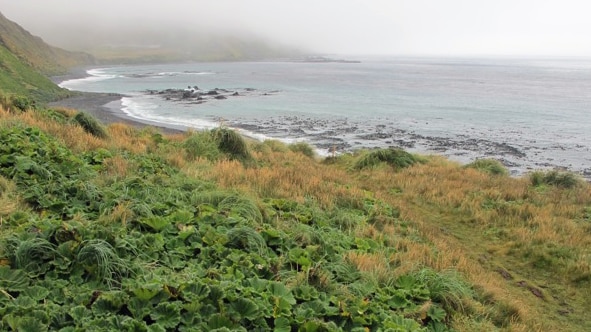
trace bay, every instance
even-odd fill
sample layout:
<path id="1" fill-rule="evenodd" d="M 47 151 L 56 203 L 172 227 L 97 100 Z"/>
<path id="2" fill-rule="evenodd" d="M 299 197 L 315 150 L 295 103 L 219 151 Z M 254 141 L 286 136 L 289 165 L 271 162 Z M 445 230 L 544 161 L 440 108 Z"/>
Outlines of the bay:
<path id="1" fill-rule="evenodd" d="M 236 128 L 245 134 L 259 139 L 274 138 L 288 142 L 305 141 L 317 147 L 320 154 L 340 153 L 365 148 L 397 146 L 413 152 L 440 154 L 464 163 L 480 158 L 494 158 L 503 162 L 514 175 L 520 175 L 532 170 L 557 168 L 570 170 L 591 177 L 591 59 L 427 58 L 368 57 L 356 59 L 361 63 L 341 63 L 335 62 L 313 63 L 283 61 L 261 62 L 195 63 L 119 66 L 89 70 L 88 77 L 62 82 L 61 86 L 74 90 L 123 94 L 121 111 L 132 117 L 165 125 L 202 129 L 223 125 Z M 228 91 L 226 99 L 208 99 L 204 101 L 167 99 L 157 92 L 168 89 L 196 89 L 203 91 Z"/>

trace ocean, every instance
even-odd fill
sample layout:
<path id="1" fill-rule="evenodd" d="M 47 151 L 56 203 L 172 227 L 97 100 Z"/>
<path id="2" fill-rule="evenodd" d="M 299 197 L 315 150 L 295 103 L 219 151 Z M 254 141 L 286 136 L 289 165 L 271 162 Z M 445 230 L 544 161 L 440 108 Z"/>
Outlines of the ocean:
<path id="1" fill-rule="evenodd" d="M 118 105 L 129 117 L 166 126 L 202 129 L 224 126 L 235 128 L 245 134 L 261 140 L 271 138 L 287 142 L 304 141 L 314 145 L 320 154 L 342 153 L 361 148 L 400 147 L 412 152 L 443 155 L 464 164 L 479 158 L 499 159 L 515 177 L 534 170 L 547 169 L 570 170 L 591 178 L 591 59 L 417 58 L 374 57 L 370 58 L 355 58 L 359 63 L 324 62 L 318 63 L 281 61 L 165 64 L 104 67 L 88 70 L 88 77 L 64 81 L 60 85 L 68 89 L 92 92 L 118 93 L 125 96 Z"/>

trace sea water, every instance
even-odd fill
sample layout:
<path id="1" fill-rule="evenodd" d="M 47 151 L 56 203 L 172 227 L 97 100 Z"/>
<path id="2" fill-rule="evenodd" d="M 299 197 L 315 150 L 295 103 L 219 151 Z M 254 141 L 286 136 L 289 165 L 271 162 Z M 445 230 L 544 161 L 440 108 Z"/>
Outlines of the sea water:
<path id="1" fill-rule="evenodd" d="M 123 94 L 120 111 L 133 118 L 171 126 L 204 129 L 222 125 L 237 128 L 245 134 L 261 139 L 274 138 L 288 142 L 305 141 L 317 147 L 321 154 L 340 153 L 360 148 L 401 147 L 414 152 L 442 154 L 460 162 L 469 162 L 478 158 L 493 158 L 501 160 L 516 176 L 535 169 L 560 168 L 591 175 L 591 59 L 549 59 L 367 58 L 358 63 L 342 63 L 334 62 L 314 63 L 282 61 L 264 62 L 192 63 L 106 67 L 89 70 L 88 77 L 61 82 L 61 86 L 74 90 Z M 191 101 L 167 100 L 157 93 L 149 94 L 148 90 L 186 89 L 196 87 L 206 92 L 216 88 L 232 91 L 252 91 L 251 93 L 220 100 L 213 99 L 199 104 Z"/>

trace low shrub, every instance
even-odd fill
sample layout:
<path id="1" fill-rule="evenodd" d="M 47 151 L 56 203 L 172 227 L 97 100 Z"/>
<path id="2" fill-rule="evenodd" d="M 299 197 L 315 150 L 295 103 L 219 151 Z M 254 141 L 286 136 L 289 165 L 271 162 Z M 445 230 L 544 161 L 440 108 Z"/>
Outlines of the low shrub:
<path id="1" fill-rule="evenodd" d="M 494 159 L 478 159 L 464 166 L 466 168 L 472 168 L 493 175 L 509 175 L 507 170 L 502 163 Z"/>
<path id="2" fill-rule="evenodd" d="M 211 131 L 212 136 L 217 144 L 219 150 L 224 153 L 228 154 L 231 159 L 246 160 L 251 158 L 246 142 L 242 136 L 236 132 L 230 129 L 226 128 L 216 128 Z"/>
<path id="3" fill-rule="evenodd" d="M 304 155 L 310 158 L 314 158 L 315 154 L 314 148 L 308 144 L 304 142 L 297 142 L 299 143 L 290 144 L 288 147 L 291 151 L 296 152 L 302 153 Z"/>
<path id="4" fill-rule="evenodd" d="M 421 161 L 419 158 L 401 149 L 396 149 L 391 148 L 387 149 L 380 149 L 368 152 L 355 162 L 353 168 L 358 170 L 368 168 L 374 167 L 382 163 L 386 163 L 394 168 L 403 168 L 411 166 L 416 163 Z"/>
<path id="5" fill-rule="evenodd" d="M 573 173 L 567 172 L 552 171 L 544 172 L 538 171 L 530 174 L 530 179 L 533 186 L 537 187 L 546 185 L 550 186 L 554 186 L 564 188 L 572 188 L 578 186 L 581 182 L 578 176 Z"/>
<path id="6" fill-rule="evenodd" d="M 94 118 L 90 115 L 84 112 L 80 112 L 72 119 L 77 123 L 88 133 L 96 137 L 101 138 L 107 138 L 107 133 L 103 126 Z"/>
<path id="7" fill-rule="evenodd" d="M 34 100 L 24 96 L 5 94 L 0 94 L 0 105 L 6 110 L 18 113 L 27 111 L 31 109 L 35 109 L 36 105 Z"/>
<path id="8" fill-rule="evenodd" d="M 188 158 L 193 160 L 199 157 L 202 157 L 212 161 L 217 160 L 220 156 L 221 153 L 216 142 L 213 139 L 211 134 L 203 132 L 198 133 L 194 133 L 186 139 L 183 143 L 183 148 L 184 148 Z"/>
<path id="9" fill-rule="evenodd" d="M 23 96 L 13 96 L 11 99 L 12 106 L 23 112 L 35 108 L 35 104 L 34 100 L 31 99 Z"/>

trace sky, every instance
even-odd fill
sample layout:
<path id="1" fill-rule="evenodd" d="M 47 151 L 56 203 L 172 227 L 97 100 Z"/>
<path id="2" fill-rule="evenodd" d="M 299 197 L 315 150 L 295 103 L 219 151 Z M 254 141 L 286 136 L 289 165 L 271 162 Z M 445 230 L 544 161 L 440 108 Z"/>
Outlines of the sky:
<path id="1" fill-rule="evenodd" d="M 162 1 L 140 0 L 103 0 L 99 1 L 63 0 L 0 0 L 0 12 L 33 33 L 51 42 L 58 27 L 70 26 L 73 32 L 79 27 L 139 26 L 143 25 L 162 28 L 209 29 L 253 34 L 269 40 L 319 53 L 373 55 L 409 55 L 464 56 L 480 55 L 523 56 L 591 56 L 591 1 L 587 0 L 307 0 L 288 1 L 268 0 L 170 0 Z"/>

